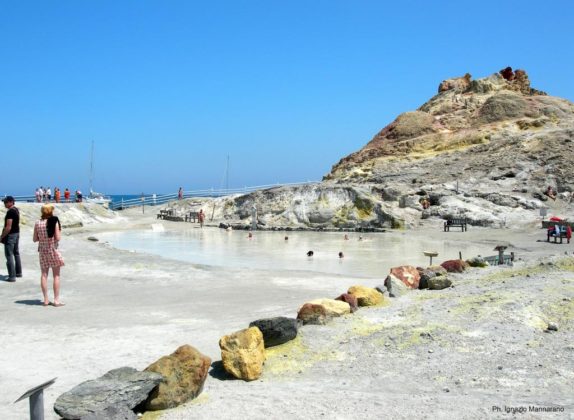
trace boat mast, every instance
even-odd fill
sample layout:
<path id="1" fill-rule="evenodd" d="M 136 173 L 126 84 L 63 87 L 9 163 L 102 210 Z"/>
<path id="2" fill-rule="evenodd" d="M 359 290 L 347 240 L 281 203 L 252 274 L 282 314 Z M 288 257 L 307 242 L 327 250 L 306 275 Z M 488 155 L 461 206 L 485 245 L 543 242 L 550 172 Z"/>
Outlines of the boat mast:
<path id="1" fill-rule="evenodd" d="M 226 194 L 229 189 L 229 155 L 227 155 L 226 175 Z"/>
<path id="2" fill-rule="evenodd" d="M 90 170 L 89 189 L 90 193 L 92 192 L 93 186 L 93 170 L 94 150 L 94 142 L 92 139 L 91 149 L 91 153 Z"/>

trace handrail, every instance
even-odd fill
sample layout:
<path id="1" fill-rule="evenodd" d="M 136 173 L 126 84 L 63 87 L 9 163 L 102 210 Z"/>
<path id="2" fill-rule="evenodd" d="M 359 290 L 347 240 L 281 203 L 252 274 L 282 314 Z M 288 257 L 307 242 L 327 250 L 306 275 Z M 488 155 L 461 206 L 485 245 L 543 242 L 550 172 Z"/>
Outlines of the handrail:
<path id="1" fill-rule="evenodd" d="M 293 186 L 314 184 L 319 181 L 307 181 L 307 182 L 276 184 L 271 184 L 239 188 L 217 189 L 212 188 L 208 189 L 202 189 L 186 191 L 183 192 L 183 198 L 202 198 L 221 197 L 238 194 L 244 194 L 267 189 L 288 186 Z M 113 210 L 118 210 L 145 205 L 151 206 L 164 204 L 178 199 L 178 193 L 169 193 L 171 194 L 157 195 L 149 194 L 136 198 L 124 200 L 120 202 L 110 202 L 109 208 Z M 22 195 L 20 196 L 14 196 L 16 202 L 36 202 L 36 195 Z M 76 200 L 73 194 L 67 203 L 72 203 Z M 89 197 L 83 196 L 84 202 L 89 202 Z M 62 195 L 61 202 L 65 202 Z"/>
<path id="2" fill-rule="evenodd" d="M 185 191 L 183 193 L 183 198 L 197 198 L 220 197 L 238 194 L 245 194 L 260 190 L 285 186 L 307 185 L 317 183 L 317 181 L 307 181 L 307 182 L 280 184 L 272 184 L 248 187 L 227 189 L 208 189 Z M 153 195 L 145 195 L 142 197 L 126 200 L 118 203 L 111 203 L 109 208 L 117 210 L 146 205 L 161 205 L 178 199 L 178 193 L 174 193 L 154 197 L 156 198 L 154 200 Z"/>

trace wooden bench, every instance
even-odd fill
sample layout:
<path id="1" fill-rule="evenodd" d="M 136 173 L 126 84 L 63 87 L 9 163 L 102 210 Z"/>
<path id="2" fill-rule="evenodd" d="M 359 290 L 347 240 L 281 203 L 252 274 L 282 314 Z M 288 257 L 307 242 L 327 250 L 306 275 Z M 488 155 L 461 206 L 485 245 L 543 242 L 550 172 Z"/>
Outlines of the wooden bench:
<path id="1" fill-rule="evenodd" d="M 461 227 L 462 231 L 467 231 L 467 219 L 465 218 L 455 218 L 451 219 L 447 219 L 444 223 L 444 230 L 445 232 L 450 231 L 451 226 L 452 227 Z"/>
<path id="2" fill-rule="evenodd" d="M 191 222 L 196 223 L 197 220 L 198 222 L 198 215 L 199 213 L 195 211 L 191 211 L 185 214 L 185 222 Z"/>
<path id="3" fill-rule="evenodd" d="M 163 210 L 159 210 L 159 212 L 157 215 L 157 219 L 167 220 L 165 219 L 168 217 L 173 216 L 173 210 L 169 209 L 161 209 Z"/>
<path id="4" fill-rule="evenodd" d="M 562 225 L 558 225 L 560 226 L 560 233 L 558 234 L 557 235 L 555 229 L 551 229 L 547 230 L 547 242 L 550 242 L 550 238 L 554 237 L 554 243 L 557 243 L 558 238 L 560 240 L 560 244 L 562 244 L 564 238 L 567 238 L 567 244 L 568 243 L 570 243 L 570 239 L 568 239 L 567 236 L 567 230 L 566 226 Z"/>

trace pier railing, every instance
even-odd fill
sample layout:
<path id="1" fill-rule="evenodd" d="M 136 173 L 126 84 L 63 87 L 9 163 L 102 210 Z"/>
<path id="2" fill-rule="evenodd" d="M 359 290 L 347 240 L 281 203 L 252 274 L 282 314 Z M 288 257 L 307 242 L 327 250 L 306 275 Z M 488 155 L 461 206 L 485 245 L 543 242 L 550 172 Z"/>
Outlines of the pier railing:
<path id="1" fill-rule="evenodd" d="M 182 197 L 183 199 L 190 198 L 214 198 L 240 194 L 246 194 L 261 190 L 286 186 L 294 186 L 314 184 L 318 181 L 310 181 L 306 182 L 281 184 L 272 184 L 239 188 L 221 189 L 207 189 L 184 191 Z M 145 205 L 150 206 L 162 205 L 169 202 L 175 201 L 180 198 L 177 192 L 172 194 L 158 195 L 144 195 L 137 198 L 111 203 L 109 207 L 114 210 L 120 210 Z"/>
<path id="2" fill-rule="evenodd" d="M 217 189 L 203 189 L 184 191 L 182 198 L 213 198 L 241 194 L 247 194 L 255 191 L 286 186 L 291 186 L 308 185 L 317 183 L 319 181 L 308 181 L 306 182 L 262 185 L 239 188 Z M 119 210 L 141 206 L 152 206 L 161 205 L 173 201 L 178 200 L 179 196 L 177 193 L 159 195 L 155 194 L 145 194 L 139 197 L 122 201 L 109 203 L 109 208 L 113 210 Z M 14 197 L 17 203 L 28 202 L 36 202 L 36 195 L 23 195 Z M 67 202 L 72 204 L 75 200 L 73 194 L 69 201 L 65 201 L 62 196 L 60 202 L 63 203 Z M 83 202 L 86 203 L 90 202 L 89 198 L 84 195 Z"/>

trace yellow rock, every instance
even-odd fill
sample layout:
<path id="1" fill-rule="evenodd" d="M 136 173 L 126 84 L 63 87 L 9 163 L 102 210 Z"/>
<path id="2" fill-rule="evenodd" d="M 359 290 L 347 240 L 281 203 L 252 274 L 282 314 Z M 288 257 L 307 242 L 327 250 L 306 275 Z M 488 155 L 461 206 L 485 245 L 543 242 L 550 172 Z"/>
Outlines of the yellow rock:
<path id="1" fill-rule="evenodd" d="M 265 359 L 265 354 L 263 336 L 260 330 L 256 327 L 251 327 L 223 337 L 219 341 L 224 369 L 230 374 L 239 379 L 249 381 L 257 379 L 260 377 Z"/>
<path id="2" fill-rule="evenodd" d="M 329 317 L 336 317 L 351 313 L 350 312 L 350 306 L 347 302 L 331 299 L 316 299 L 307 303 L 322 305 L 326 310 L 326 315 Z"/>
<path id="3" fill-rule="evenodd" d="M 382 303 L 384 298 L 382 294 L 375 289 L 363 286 L 352 286 L 348 291 L 349 294 L 354 295 L 357 299 L 359 306 L 373 306 L 378 305 Z"/>

